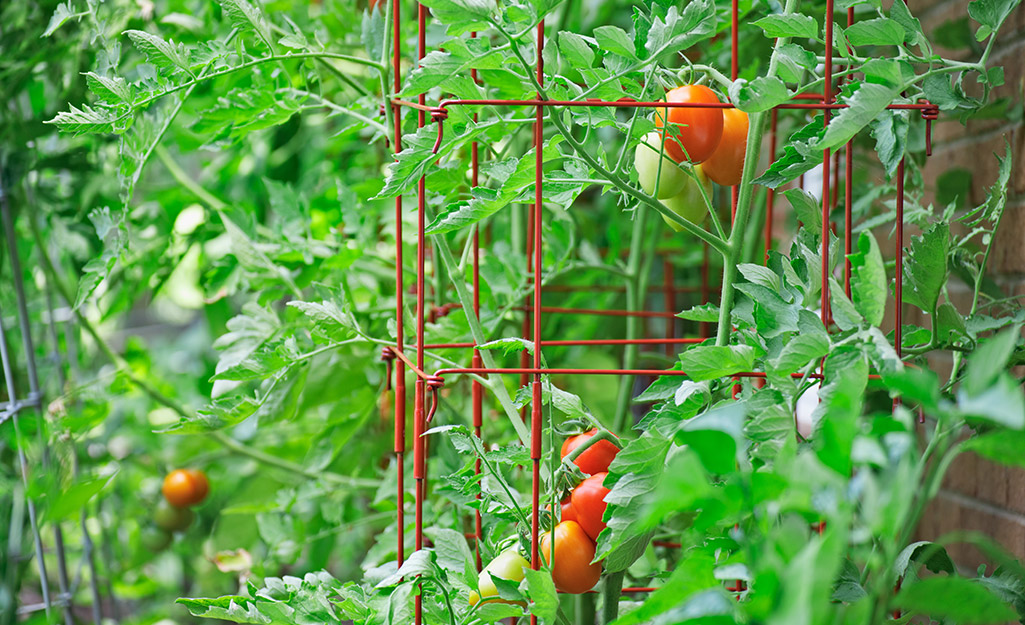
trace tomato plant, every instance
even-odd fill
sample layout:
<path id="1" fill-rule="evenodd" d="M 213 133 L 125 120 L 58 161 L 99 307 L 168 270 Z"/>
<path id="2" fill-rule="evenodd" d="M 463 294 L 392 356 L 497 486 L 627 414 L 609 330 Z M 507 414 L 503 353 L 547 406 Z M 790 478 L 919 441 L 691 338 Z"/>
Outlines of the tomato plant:
<path id="1" fill-rule="evenodd" d="M 1020 299 L 991 261 L 1007 254 L 999 228 L 1018 182 L 1009 151 L 975 185 L 953 192 L 925 155 L 924 102 L 995 137 L 1022 117 L 998 60 L 1007 58 L 1006 23 L 1021 23 L 1018 0 L 944 4 L 957 19 L 936 29 L 903 3 L 854 2 L 850 27 L 821 0 L 738 4 L 737 80 L 730 79 L 729 5 L 705 0 L 636 3 L 425 1 L 426 49 L 420 59 L 417 4 L 391 1 L 240 1 L 0 2 L 0 73 L 6 104 L 0 117 L 0 194 L 6 210 L 0 279 L 26 287 L 30 342 L 20 341 L 19 290 L 0 288 L 0 307 L 14 367 L 0 389 L 0 518 L 12 519 L 0 551 L 0 598 L 35 599 L 64 529 L 70 567 L 97 590 L 49 594 L 74 600 L 74 615 L 108 584 L 133 623 L 200 617 L 250 622 L 301 613 L 332 622 L 473 624 L 534 617 L 541 623 L 602 623 L 702 620 L 731 623 L 1011 622 L 1025 617 L 1025 568 L 989 538 L 961 534 L 919 541 L 920 522 L 961 452 L 1020 466 L 1025 401 L 1013 369 L 1025 362 Z M 798 184 L 851 143 L 851 206 Z M 554 508 L 579 475 L 560 448 L 562 432 L 618 435 L 622 450 L 600 441 L 576 459 L 589 478 L 558 516 Z M 168 533 L 210 490 L 202 473 L 174 472 L 164 506 L 155 467 L 199 463 L 215 477 L 217 495 L 196 511 L 196 531 Z M 534 514 L 552 572 L 502 568 L 509 536 L 528 554 Z M 954 539 L 979 547 L 995 568 L 958 567 Z M 450 372 L 424 383 L 401 358 L 382 363 L 382 347 L 415 360 L 414 342 L 425 345 L 417 370 Z M 0 624 L 39 621 L 19 605 L 0 599 Z M 634 107 L 662 100 L 733 104 L 738 109 Z M 542 372 L 517 375 L 452 372 L 521 368 L 536 355 Z M 737 187 L 736 216 L 720 217 L 731 198 L 705 178 Z M 894 263 L 897 205 L 904 221 L 903 264 Z M 764 250 L 768 190 L 774 190 L 776 225 Z M 659 595 L 619 597 L 623 585 L 665 588 Z M 834 100 L 828 119 L 814 111 L 827 84 Z M 814 407 L 800 436 L 793 415 L 806 401 Z M 581 376 L 580 369 L 618 369 L 646 375 Z M 541 285 L 542 317 L 528 312 L 534 284 Z M 479 104 L 490 99 L 545 102 L 541 106 Z M 542 415 L 539 442 L 522 413 Z M 413 447 L 429 447 L 426 466 L 415 467 Z M 596 587 L 601 598 L 559 596 Z M 780 149 L 769 153 L 770 115 Z M 46 559 L 32 564 L 37 535 Z"/>
<path id="2" fill-rule="evenodd" d="M 702 163 L 714 154 L 723 136 L 723 110 L 716 108 L 702 108 L 679 107 L 658 110 L 655 115 L 656 128 L 660 129 L 667 153 L 678 163 L 690 162 L 695 164 Z M 715 93 L 705 85 L 686 85 L 672 89 L 666 93 L 665 100 L 671 103 L 715 104 L 720 102 Z"/>

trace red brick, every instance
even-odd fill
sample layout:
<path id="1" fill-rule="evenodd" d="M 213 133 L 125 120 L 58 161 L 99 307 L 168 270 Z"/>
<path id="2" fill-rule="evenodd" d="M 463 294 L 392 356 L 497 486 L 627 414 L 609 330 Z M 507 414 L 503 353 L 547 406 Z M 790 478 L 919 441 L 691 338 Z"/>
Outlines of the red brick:
<path id="1" fill-rule="evenodd" d="M 943 482 L 943 487 L 949 490 L 968 496 L 974 496 L 977 483 L 976 470 L 978 458 L 975 454 L 969 453 L 963 453 L 956 458 L 947 472 Z"/>
<path id="2" fill-rule="evenodd" d="M 1007 503 L 1008 484 L 1006 469 L 1001 465 L 979 458 L 976 463 L 977 479 L 976 497 L 985 502 L 1000 507 L 1005 507 Z"/>
<path id="3" fill-rule="evenodd" d="M 1025 470 L 1017 468 L 1008 468 L 1006 472 L 1007 482 L 1007 509 L 1021 514 L 1025 514 Z"/>
<path id="4" fill-rule="evenodd" d="M 990 271 L 998 273 L 1020 273 L 1025 272 L 1025 200 L 1007 207 L 1000 228 L 996 234 L 991 260 Z"/>

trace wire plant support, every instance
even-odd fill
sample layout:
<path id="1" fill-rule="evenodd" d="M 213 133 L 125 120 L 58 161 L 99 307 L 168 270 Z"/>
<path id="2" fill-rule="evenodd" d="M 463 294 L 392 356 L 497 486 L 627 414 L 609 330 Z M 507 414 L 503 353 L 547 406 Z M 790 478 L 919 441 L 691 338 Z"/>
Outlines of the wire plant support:
<path id="1" fill-rule="evenodd" d="M 14 312 L 1 308 L 6 301 L 0 303 L 0 360 L 3 370 L 0 398 L 0 425 L 10 420 L 14 435 L 15 452 L 24 491 L 11 493 L 15 499 L 23 497 L 32 543 L 32 553 L 21 553 L 22 507 L 15 500 L 9 521 L 8 566 L 16 566 L 18 561 L 29 558 L 34 559 L 39 579 L 39 601 L 18 607 L 16 617 L 21 619 L 38 612 L 45 612 L 49 620 L 70 625 L 76 624 L 75 600 L 86 567 L 89 587 L 90 613 L 92 623 L 100 623 L 102 618 L 102 599 L 99 574 L 87 521 L 87 509 L 83 506 L 79 521 L 81 552 L 77 571 L 73 577 L 69 570 L 64 531 L 61 521 L 50 520 L 51 537 L 45 536 L 43 521 L 32 495 L 34 482 L 44 473 L 57 470 L 50 446 L 46 421 L 46 405 L 40 374 L 21 257 L 19 253 L 15 220 L 3 170 L 0 173 L 0 221 L 4 235 L 3 242 L 6 252 L 5 270 L 11 274 L 3 282 L 11 285 L 15 304 Z M 52 344 L 46 361 L 59 389 L 64 389 L 67 379 L 51 285 L 46 282 L 43 297 L 47 322 L 47 340 Z M 9 337 L 7 323 L 10 318 L 15 319 L 20 336 L 23 370 L 19 365 L 19 355 Z M 37 419 L 35 445 L 23 431 L 22 417 Z M 69 320 L 62 334 L 70 347 L 75 339 L 72 324 Z M 78 471 L 77 458 L 72 451 L 69 470 L 76 476 Z M 34 446 L 38 459 L 31 458 L 25 449 Z M 25 219 L 37 219 L 38 215 L 26 211 Z M 48 250 L 36 249 L 37 254 L 48 254 Z M 56 572 L 56 593 L 52 588 Z"/>
<path id="2" fill-rule="evenodd" d="M 393 148 L 397 155 L 402 149 L 402 112 L 416 112 L 419 129 L 432 122 L 437 128 L 434 154 L 442 144 L 450 109 L 460 106 L 525 107 L 534 109 L 532 145 L 535 157 L 534 200 L 528 205 L 526 231 L 527 276 L 533 276 L 527 302 L 517 309 L 525 314 L 522 337 L 534 345 L 532 354 L 523 353 L 519 367 L 485 367 L 478 342 L 426 343 L 425 328 L 427 321 L 460 306 L 452 303 L 440 311 L 425 302 L 426 261 L 428 254 L 425 215 L 427 200 L 426 180 L 420 177 L 417 187 L 417 209 L 414 350 L 406 351 L 403 299 L 407 286 L 403 273 L 403 200 L 398 196 L 395 205 L 396 251 L 396 345 L 383 351 L 382 357 L 388 364 L 388 376 L 394 375 L 394 450 L 398 472 L 397 548 L 400 567 L 406 557 L 404 501 L 406 486 L 403 464 L 406 454 L 407 389 L 404 382 L 407 370 L 415 376 L 413 395 L 413 478 L 415 482 L 414 527 L 415 549 L 424 548 L 424 503 L 428 480 L 428 440 L 424 435 L 441 399 L 439 392 L 449 377 L 471 374 L 481 377 L 519 375 L 521 386 L 528 385 L 532 400 L 529 415 L 529 446 L 532 483 L 530 527 L 532 568 L 539 569 L 542 564 L 539 553 L 542 440 L 542 375 L 660 376 L 685 375 L 683 371 L 632 367 L 587 369 L 542 366 L 542 349 L 547 346 L 647 346 L 664 349 L 671 356 L 680 345 L 701 343 L 706 337 L 679 337 L 674 335 L 675 294 L 684 290 L 673 286 L 671 263 L 664 264 L 665 311 L 618 311 L 542 306 L 541 270 L 543 261 L 543 154 L 545 112 L 571 107 L 600 107 L 620 109 L 688 108 L 693 107 L 732 109 L 733 103 L 702 104 L 622 99 L 611 101 L 590 98 L 579 100 L 548 100 L 538 93 L 534 99 L 445 99 L 430 106 L 422 93 L 415 102 L 395 98 L 389 102 L 394 116 Z M 821 319 L 830 328 L 830 235 L 837 226 L 830 217 L 839 200 L 840 157 L 843 152 L 843 247 L 845 256 L 852 253 L 852 175 L 853 139 L 836 151 L 822 150 L 821 217 Z M 556 314 L 600 314 L 669 319 L 664 337 L 583 339 L 579 337 L 547 337 L 542 334 L 543 319 Z M 840 80 L 833 63 L 834 0 L 827 0 L 825 12 L 824 86 L 820 94 L 803 94 L 773 108 L 769 114 L 768 146 L 773 159 L 777 145 L 777 111 L 792 109 L 823 112 L 827 127 L 832 113 L 848 106 L 836 100 Z M 901 355 L 901 299 L 903 276 L 904 160 L 897 172 L 895 256 L 896 260 L 895 329 L 894 348 Z M 428 350 L 473 349 L 471 365 L 432 370 L 426 366 Z M 401 0 L 391 0 L 394 89 L 401 91 L 402 52 L 400 42 Z M 926 153 L 931 155 L 931 127 L 938 115 L 937 105 L 923 101 L 889 105 L 889 109 L 917 111 L 925 121 Z M 472 252 L 473 316 L 480 318 L 480 245 L 478 229 L 473 230 Z M 738 0 L 731 0 L 731 79 L 738 79 Z M 772 247 L 772 227 L 775 217 L 775 192 L 771 189 L 767 192 L 764 238 L 766 264 Z M 476 379 L 472 385 L 473 432 L 482 438 L 483 386 Z M 546 43 L 546 28 L 543 20 L 536 26 L 536 81 L 544 85 L 543 49 Z M 427 8 L 417 3 L 417 60 L 426 56 Z M 471 180 L 475 187 L 480 179 L 478 145 L 474 141 L 471 151 Z M 708 284 L 708 254 L 706 246 L 701 293 L 705 302 L 714 291 Z M 844 292 L 851 295 L 851 263 L 842 263 Z M 415 595 L 415 623 L 423 623 L 421 595 Z M 482 539 L 481 514 L 477 511 L 472 539 Z M 764 372 L 752 371 L 736 374 L 737 379 L 766 377 Z M 740 188 L 732 187 L 733 213 L 735 219 Z M 632 593 L 652 592 L 656 588 L 640 587 L 623 589 Z M 847 9 L 847 26 L 854 24 L 854 9 Z M 740 593 L 745 587 L 739 580 L 728 589 Z M 478 569 L 482 565 L 479 546 L 476 553 Z M 808 378 L 822 379 L 821 369 Z M 476 474 L 481 474 L 481 462 L 477 459 Z M 472 79 L 481 82 L 475 70 Z"/>

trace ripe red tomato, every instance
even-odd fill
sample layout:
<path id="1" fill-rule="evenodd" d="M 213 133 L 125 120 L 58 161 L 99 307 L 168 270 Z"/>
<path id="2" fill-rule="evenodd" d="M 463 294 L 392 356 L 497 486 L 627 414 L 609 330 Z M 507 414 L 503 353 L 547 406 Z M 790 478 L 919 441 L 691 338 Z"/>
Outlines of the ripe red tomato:
<path id="1" fill-rule="evenodd" d="M 576 521 L 563 521 L 554 528 L 554 561 L 552 567 L 553 580 L 557 589 L 567 593 L 578 594 L 583 593 L 593 588 L 600 578 L 602 567 L 601 563 L 591 563 L 595 555 L 595 545 Z M 540 552 L 547 562 L 552 562 L 552 534 L 546 531 L 540 538 Z"/>
<path id="2" fill-rule="evenodd" d="M 702 163 L 714 153 L 722 137 L 723 131 L 723 114 L 720 108 L 671 108 L 667 109 L 656 109 L 655 119 L 656 127 L 661 129 L 666 123 L 667 116 L 670 127 L 662 132 L 666 137 L 666 152 L 678 162 Z M 666 95 L 667 102 L 690 102 L 706 104 L 720 103 L 713 90 L 701 85 L 686 85 L 669 91 Z"/>
<path id="3" fill-rule="evenodd" d="M 209 491 L 209 483 L 204 473 L 194 469 L 179 469 L 173 471 L 166 476 L 163 484 L 162 491 L 165 498 L 171 505 L 178 507 L 185 507 L 198 504 L 204 500 Z"/>
<path id="4" fill-rule="evenodd" d="M 703 164 L 703 172 L 713 181 L 724 186 L 738 185 L 741 180 L 748 134 L 749 124 L 748 115 L 737 109 L 723 109 L 723 129 L 722 138 L 717 149 Z"/>
<path id="5" fill-rule="evenodd" d="M 572 491 L 571 502 L 579 524 L 590 538 L 596 541 L 599 535 L 606 525 L 602 518 L 605 512 L 607 505 L 603 498 L 611 491 L 602 485 L 608 473 L 599 473 L 589 477 L 582 482 Z"/>
<path id="6" fill-rule="evenodd" d="M 584 473 L 592 475 L 596 473 L 607 472 L 610 464 L 619 451 L 619 447 L 607 440 L 601 440 L 593 445 L 577 457 L 574 462 Z M 561 457 L 564 458 L 580 445 L 596 434 L 596 428 L 582 434 L 568 438 L 564 442 L 561 449 Z"/>
<path id="7" fill-rule="evenodd" d="M 569 496 L 566 499 L 561 502 L 561 514 L 560 521 L 576 521 L 577 518 Z"/>
<path id="8" fill-rule="evenodd" d="M 192 523 L 195 515 L 191 509 L 172 506 L 166 501 L 160 501 L 157 505 L 153 513 L 153 521 L 160 528 L 168 532 L 183 531 L 187 529 Z"/>

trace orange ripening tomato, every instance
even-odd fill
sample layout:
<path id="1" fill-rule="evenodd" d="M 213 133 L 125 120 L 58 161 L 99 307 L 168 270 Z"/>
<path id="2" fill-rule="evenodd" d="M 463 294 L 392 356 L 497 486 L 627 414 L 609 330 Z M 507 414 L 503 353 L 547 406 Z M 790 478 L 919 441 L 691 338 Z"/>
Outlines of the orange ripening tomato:
<path id="1" fill-rule="evenodd" d="M 619 452 L 619 447 L 607 440 L 601 440 L 593 445 L 578 456 L 573 462 L 585 473 L 591 475 L 596 473 L 607 472 L 612 461 Z M 580 445 L 596 434 L 597 430 L 593 429 L 582 434 L 568 438 L 564 442 L 561 449 L 561 457 L 564 458 Z"/>
<path id="2" fill-rule="evenodd" d="M 203 501 L 209 492 L 209 483 L 203 471 L 192 469 L 183 470 L 179 469 L 173 471 L 166 476 L 163 484 L 162 491 L 165 498 L 171 505 L 178 507 L 185 507 L 195 505 Z"/>
<path id="3" fill-rule="evenodd" d="M 602 519 L 606 509 L 607 505 L 603 498 L 611 491 L 602 485 L 608 473 L 598 473 L 584 480 L 572 491 L 571 502 L 578 522 L 589 537 L 596 541 L 601 531 L 605 529 L 606 524 Z"/>
<path id="4" fill-rule="evenodd" d="M 599 580 L 602 569 L 601 563 L 591 563 L 595 555 L 595 545 L 576 521 L 563 521 L 554 528 L 554 561 L 552 565 L 552 574 L 554 583 L 557 589 L 567 593 L 578 594 L 591 590 Z M 540 551 L 546 562 L 552 562 L 552 533 L 546 531 L 540 538 Z"/>
<path id="5" fill-rule="evenodd" d="M 731 186 L 739 184 L 741 180 L 746 148 L 749 125 L 748 115 L 737 109 L 723 109 L 723 131 L 721 140 L 717 149 L 702 165 L 704 174 L 713 181 L 724 186 Z"/>
<path id="6" fill-rule="evenodd" d="M 667 116 L 670 126 L 661 132 L 666 136 L 665 148 L 670 157 L 680 163 L 688 161 L 695 164 L 702 163 L 714 153 L 720 142 L 723 132 L 723 114 L 720 108 L 687 108 L 656 109 L 655 118 L 656 129 L 661 129 L 665 126 Z M 669 91 L 666 95 L 666 102 L 689 102 L 705 104 L 719 104 L 719 99 L 710 88 L 700 85 L 686 85 Z"/>

